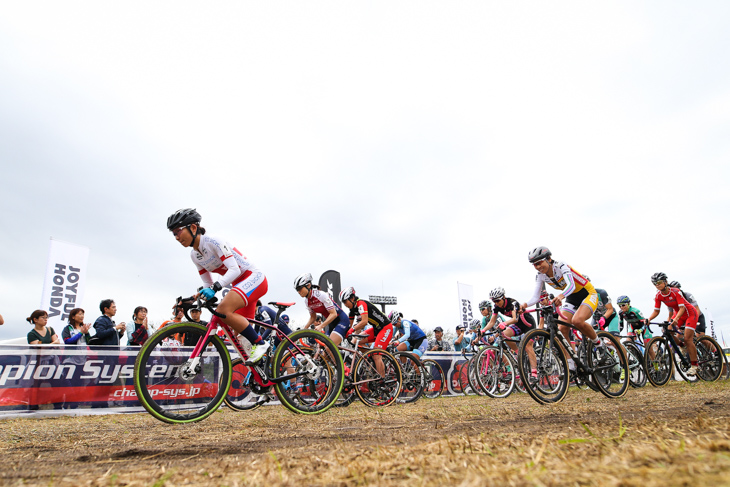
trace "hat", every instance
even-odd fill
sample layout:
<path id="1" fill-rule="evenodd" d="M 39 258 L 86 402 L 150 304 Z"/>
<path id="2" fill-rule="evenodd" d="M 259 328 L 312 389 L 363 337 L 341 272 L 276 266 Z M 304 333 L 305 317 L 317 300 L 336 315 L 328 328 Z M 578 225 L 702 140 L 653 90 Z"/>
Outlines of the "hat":
<path id="1" fill-rule="evenodd" d="M 456 330 L 460 330 L 461 329 L 465 330 L 466 328 L 466 326 L 462 324 L 460 324 L 456 326 Z"/>
<path id="2" fill-rule="evenodd" d="M 284 323 L 288 324 L 290 319 L 288 315 L 286 314 L 282 314 L 280 318 Z"/>
<path id="3" fill-rule="evenodd" d="M 434 332 L 443 332 L 443 328 L 439 326 L 437 326 L 434 330 Z"/>

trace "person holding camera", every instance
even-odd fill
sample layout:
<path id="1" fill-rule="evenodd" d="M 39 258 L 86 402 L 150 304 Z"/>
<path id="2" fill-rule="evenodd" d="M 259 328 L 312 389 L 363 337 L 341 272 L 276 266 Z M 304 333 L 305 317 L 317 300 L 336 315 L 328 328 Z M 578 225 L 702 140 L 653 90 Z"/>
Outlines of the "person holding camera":
<path id="1" fill-rule="evenodd" d="M 429 351 L 451 351 L 452 349 L 451 344 L 447 341 L 443 339 L 443 327 L 437 326 L 434 330 L 434 337 L 429 343 Z"/>

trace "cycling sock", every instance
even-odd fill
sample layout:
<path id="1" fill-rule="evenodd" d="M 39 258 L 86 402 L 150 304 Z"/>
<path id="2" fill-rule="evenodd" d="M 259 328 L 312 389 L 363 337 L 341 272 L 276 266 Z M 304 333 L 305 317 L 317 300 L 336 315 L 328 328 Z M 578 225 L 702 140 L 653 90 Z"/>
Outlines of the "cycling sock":
<path id="1" fill-rule="evenodd" d="M 596 346 L 604 346 L 604 344 L 600 338 L 598 337 L 594 340 L 593 341 Z"/>
<path id="2" fill-rule="evenodd" d="M 698 365 L 698 361 L 691 361 L 691 365 L 696 367 Z"/>
<path id="3" fill-rule="evenodd" d="M 261 343 L 262 339 L 252 326 L 247 326 L 240 334 L 243 336 L 250 342 L 253 344 Z"/>

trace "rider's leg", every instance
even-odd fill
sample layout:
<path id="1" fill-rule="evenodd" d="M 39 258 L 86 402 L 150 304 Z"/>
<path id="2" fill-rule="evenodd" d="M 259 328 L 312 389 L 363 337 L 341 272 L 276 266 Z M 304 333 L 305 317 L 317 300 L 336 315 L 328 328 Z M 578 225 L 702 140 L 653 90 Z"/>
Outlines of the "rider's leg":
<path id="1" fill-rule="evenodd" d="M 241 295 L 236 292 L 229 292 L 217 308 L 218 312 L 227 316 L 222 321 L 232 328 L 236 332 L 241 334 L 253 344 L 260 343 L 262 340 L 260 336 L 250 324 L 247 318 L 241 314 L 235 312 L 238 310 L 247 307 L 248 303 Z"/>

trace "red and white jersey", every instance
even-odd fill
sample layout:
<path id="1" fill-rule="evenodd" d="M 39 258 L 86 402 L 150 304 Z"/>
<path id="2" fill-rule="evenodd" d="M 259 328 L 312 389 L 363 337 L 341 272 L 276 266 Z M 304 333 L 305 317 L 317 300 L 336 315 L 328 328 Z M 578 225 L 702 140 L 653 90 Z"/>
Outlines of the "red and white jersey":
<path id="1" fill-rule="evenodd" d="M 222 287 L 232 284 L 236 284 L 243 280 L 251 274 L 260 271 L 252 263 L 235 248 L 222 239 L 206 235 L 201 235 L 199 245 L 199 251 L 191 249 L 191 258 L 197 268 L 202 279 L 206 286 L 211 286 L 213 282 L 212 274 L 218 274 L 222 276 L 218 281 Z"/>
<path id="2" fill-rule="evenodd" d="M 668 287 L 669 293 L 665 295 L 658 291 L 655 298 L 655 310 L 659 311 L 661 307 L 661 303 L 663 303 L 676 313 L 679 311 L 679 307 L 683 306 L 687 309 L 690 308 L 694 309 L 686 300 L 679 289 Z"/>
<path id="3" fill-rule="evenodd" d="M 332 310 L 340 310 L 333 301 L 328 293 L 321 290 L 313 288 L 308 298 L 305 298 L 305 305 L 310 312 L 311 313 L 318 313 L 322 315 L 325 320 Z"/>

